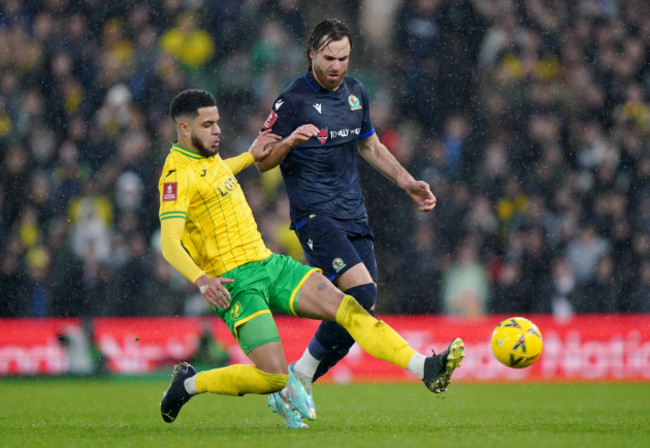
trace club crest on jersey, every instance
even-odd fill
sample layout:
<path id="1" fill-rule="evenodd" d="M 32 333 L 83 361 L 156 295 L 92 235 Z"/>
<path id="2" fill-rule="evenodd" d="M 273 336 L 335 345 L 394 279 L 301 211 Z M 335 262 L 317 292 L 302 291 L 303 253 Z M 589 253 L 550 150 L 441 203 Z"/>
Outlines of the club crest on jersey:
<path id="1" fill-rule="evenodd" d="M 346 266 L 346 265 L 342 259 L 340 258 L 335 258 L 332 262 L 332 266 L 335 271 L 338 272 L 343 268 Z"/>
<path id="2" fill-rule="evenodd" d="M 231 304 L 230 310 L 229 312 L 232 319 L 236 319 L 241 315 L 242 311 L 242 307 L 240 303 L 241 302 L 235 302 L 232 306 Z"/>
<path id="3" fill-rule="evenodd" d="M 326 129 L 320 129 L 318 134 L 317 137 L 320 143 L 323 144 L 327 141 L 328 135 L 328 130 Z"/>
<path id="4" fill-rule="evenodd" d="M 167 183 L 163 183 L 162 201 L 165 202 L 176 201 L 177 197 L 177 182 L 169 182 Z"/>
<path id="5" fill-rule="evenodd" d="M 263 127 L 264 130 L 272 128 L 272 127 L 278 118 L 278 114 L 273 110 L 272 109 L 264 122 Z"/>
<path id="6" fill-rule="evenodd" d="M 348 100 L 349 105 L 351 110 L 357 110 L 362 108 L 361 104 L 358 98 L 354 95 L 349 95 Z"/>

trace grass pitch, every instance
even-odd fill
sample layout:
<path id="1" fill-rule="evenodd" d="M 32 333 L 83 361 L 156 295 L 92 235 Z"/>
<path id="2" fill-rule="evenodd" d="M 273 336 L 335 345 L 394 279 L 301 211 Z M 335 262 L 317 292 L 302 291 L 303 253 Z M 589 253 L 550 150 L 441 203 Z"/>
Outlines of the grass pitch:
<path id="1" fill-rule="evenodd" d="M 165 424 L 159 414 L 159 400 L 168 383 L 167 379 L 154 378 L 120 379 L 9 379 L 0 379 L 0 446 L 9 448 L 56 447 L 154 447 L 260 447 L 264 448 L 323 447 L 418 447 L 473 448 L 496 447 L 646 447 L 650 436 L 650 383 L 536 384 L 453 384 L 447 393 L 435 397 L 420 384 L 317 384 L 314 389 L 319 418 L 306 430 L 286 430 L 279 416 L 271 413 L 263 396 L 227 397 L 206 394 L 192 399 L 182 410 L 176 422 Z"/>

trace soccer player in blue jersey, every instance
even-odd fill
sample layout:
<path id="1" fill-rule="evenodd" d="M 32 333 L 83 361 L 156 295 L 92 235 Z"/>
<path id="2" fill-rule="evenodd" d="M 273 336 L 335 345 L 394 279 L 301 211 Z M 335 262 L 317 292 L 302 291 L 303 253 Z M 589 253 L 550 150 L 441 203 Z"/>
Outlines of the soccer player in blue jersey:
<path id="1" fill-rule="evenodd" d="M 363 84 L 354 78 L 346 76 L 352 43 L 349 28 L 338 19 L 327 19 L 317 25 L 311 35 L 307 49 L 310 65 L 307 73 L 294 81 L 277 99 L 263 125 L 264 130 L 271 129 L 283 139 L 275 143 L 269 156 L 256 165 L 262 173 L 280 164 L 290 202 L 291 226 L 296 232 L 309 264 L 316 266 L 345 293 L 355 297 L 362 306 L 374 314 L 377 272 L 373 243 L 373 237 L 359 184 L 357 161 L 359 154 L 377 170 L 406 191 L 424 213 L 430 211 L 436 206 L 436 199 L 426 182 L 414 179 L 380 141 L 370 119 L 368 98 Z M 315 418 L 310 384 L 324 374 L 347 354 L 354 342 L 346 330 L 334 322 L 322 322 L 301 358 L 290 366 L 290 374 L 299 378 L 310 394 L 306 403 L 293 403 L 304 418 Z"/>

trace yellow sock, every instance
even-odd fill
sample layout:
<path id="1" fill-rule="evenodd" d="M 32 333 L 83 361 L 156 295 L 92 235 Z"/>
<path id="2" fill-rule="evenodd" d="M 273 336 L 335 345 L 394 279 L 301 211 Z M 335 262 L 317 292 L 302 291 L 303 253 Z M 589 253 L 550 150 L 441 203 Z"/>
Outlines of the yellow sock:
<path id="1" fill-rule="evenodd" d="M 345 294 L 337 311 L 336 322 L 345 328 L 362 349 L 376 358 L 387 361 L 407 370 L 409 362 L 413 355 L 417 353 L 400 335 L 384 322 L 376 319 L 371 315 L 351 296 Z"/>
<path id="2" fill-rule="evenodd" d="M 197 392 L 200 393 L 208 392 L 220 394 L 240 396 L 249 393 L 263 394 L 272 393 L 283 389 L 287 382 L 288 378 L 288 374 L 271 374 L 258 369 L 252 365 L 231 365 L 225 367 L 206 371 L 202 371 L 197 374 L 195 379 Z"/>

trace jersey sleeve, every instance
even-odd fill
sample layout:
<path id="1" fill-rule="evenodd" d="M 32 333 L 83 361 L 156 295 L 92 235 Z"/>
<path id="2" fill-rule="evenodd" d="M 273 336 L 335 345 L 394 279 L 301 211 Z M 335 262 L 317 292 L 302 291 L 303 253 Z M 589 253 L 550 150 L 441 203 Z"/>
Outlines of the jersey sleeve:
<path id="1" fill-rule="evenodd" d="M 159 218 L 161 223 L 161 247 L 163 256 L 172 266 L 193 283 L 204 273 L 194 262 L 182 245 L 182 240 L 189 204 L 195 191 L 195 185 L 192 181 L 192 175 L 187 169 L 178 167 L 170 163 L 165 165 L 159 184 L 160 202 Z"/>
<path id="2" fill-rule="evenodd" d="M 371 121 L 370 116 L 370 103 L 365 89 L 362 84 L 358 84 L 360 85 L 360 91 L 361 99 L 363 107 L 363 116 L 360 135 L 358 139 L 365 139 L 369 137 L 375 133 L 374 127 Z"/>
<path id="3" fill-rule="evenodd" d="M 242 170 L 246 168 L 255 162 L 253 156 L 250 152 L 246 152 L 237 156 L 222 160 L 229 167 L 234 174 L 236 174 Z"/>
<path id="4" fill-rule="evenodd" d="M 293 102 L 288 99 L 284 94 L 279 96 L 274 103 L 271 110 L 264 122 L 262 130 L 272 129 L 274 133 L 284 138 L 290 135 L 299 125 L 296 125 L 295 120 L 295 112 Z"/>
<path id="5" fill-rule="evenodd" d="M 181 243 L 185 223 L 185 219 L 177 217 L 175 218 L 169 218 L 161 221 L 161 248 L 163 256 L 175 269 L 193 283 L 205 273 L 194 263 L 194 262 Z"/>
<path id="6" fill-rule="evenodd" d="M 191 181 L 191 173 L 186 169 L 178 167 L 172 164 L 166 164 L 163 170 L 159 184 L 159 195 L 160 203 L 159 218 L 161 222 L 166 219 L 173 218 L 187 218 L 187 213 L 192 194 Z"/>

